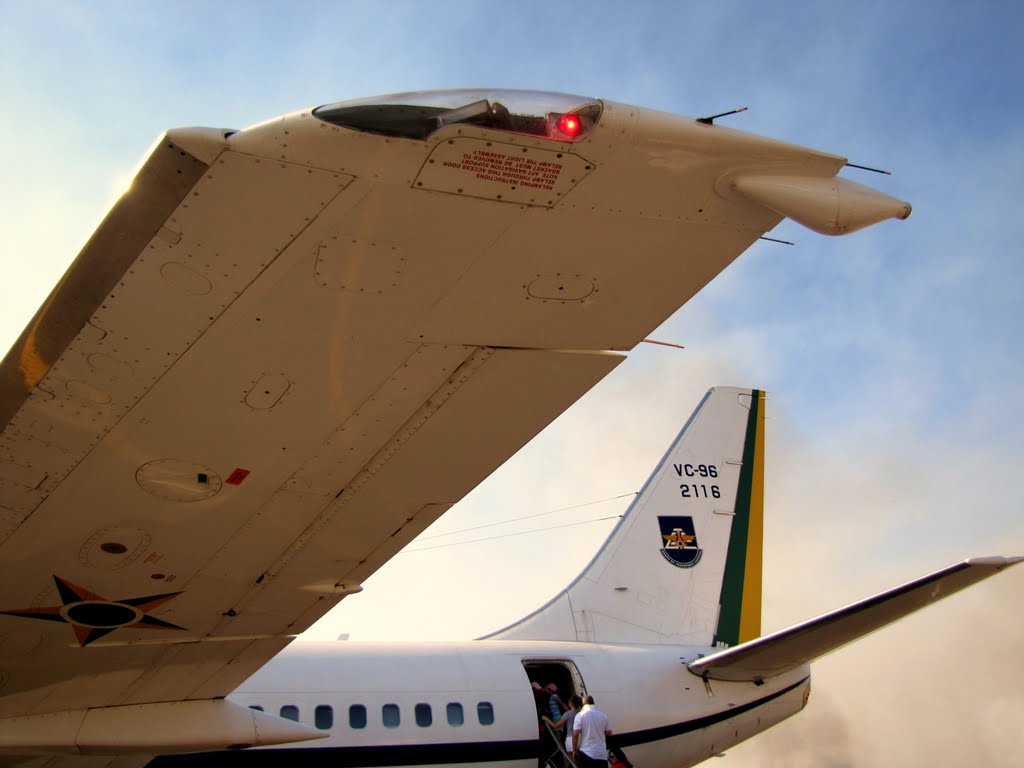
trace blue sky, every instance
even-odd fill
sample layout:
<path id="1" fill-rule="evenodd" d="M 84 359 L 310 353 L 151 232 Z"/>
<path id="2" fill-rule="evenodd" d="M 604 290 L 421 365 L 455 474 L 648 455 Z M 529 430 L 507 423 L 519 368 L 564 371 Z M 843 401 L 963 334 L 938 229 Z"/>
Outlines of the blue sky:
<path id="1" fill-rule="evenodd" d="M 713 3 L 423 2 L 0 3 L 0 138 L 8 148 L 0 181 L 2 264 L 0 332 L 10 344 L 83 243 L 154 138 L 165 128 L 193 124 L 238 128 L 302 107 L 387 92 L 476 85 L 561 90 L 696 116 L 748 105 L 729 125 L 850 157 L 894 172 L 892 178 L 848 170 L 843 174 L 914 203 L 914 216 L 840 239 L 823 238 L 786 221 L 774 233 L 798 245 L 757 244 L 654 335 L 686 346 L 684 353 L 646 346 L 440 523 L 433 534 L 634 491 L 706 388 L 716 384 L 754 385 L 771 392 L 765 626 L 780 627 L 967 555 L 1024 550 L 1017 477 L 1024 441 L 1024 353 L 1024 267 L 1021 181 L 1024 177 L 1023 6 L 1012 2 L 759 3 L 734 1 Z M 817 669 L 820 703 L 769 738 L 797 764 L 862 764 L 807 735 L 816 725 L 841 730 L 866 761 L 876 749 L 891 762 L 922 766 L 964 750 L 992 765 L 1024 762 L 1021 696 L 1024 668 L 998 651 L 1024 642 L 1024 627 L 1004 614 L 1022 575 L 1015 573 L 892 631 L 890 642 L 936 642 L 887 667 L 876 662 L 890 646 L 881 635 L 827 660 Z M 468 637 L 501 625 L 550 597 L 589 559 L 611 523 L 400 555 L 321 629 L 322 635 Z M 934 666 L 978 642 L 974 622 L 1006 621 L 988 652 L 993 679 L 961 681 L 969 704 L 954 714 L 984 737 L 965 746 L 941 736 L 942 715 L 890 678 L 934 680 Z M 892 686 L 885 695 L 922 711 L 920 730 L 886 731 L 865 694 L 851 693 L 866 665 Z M 624 505 L 610 501 L 551 523 L 613 515 Z M 735 766 L 757 758 L 754 746 L 726 758 Z M 886 735 L 883 746 L 866 746 L 869 728 Z M 400 600 L 407 606 L 399 623 L 389 607 Z M 1015 737 L 991 727 L 1004 717 Z M 1004 702 L 996 715 L 976 702 Z"/>

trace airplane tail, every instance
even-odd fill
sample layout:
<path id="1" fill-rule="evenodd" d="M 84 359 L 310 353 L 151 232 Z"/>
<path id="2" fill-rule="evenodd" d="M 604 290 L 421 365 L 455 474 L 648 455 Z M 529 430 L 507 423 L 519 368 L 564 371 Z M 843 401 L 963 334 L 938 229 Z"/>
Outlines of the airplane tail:
<path id="1" fill-rule="evenodd" d="M 719 386 L 708 392 L 593 560 L 571 585 L 534 613 L 484 639 L 734 646 L 760 636 L 763 521 L 764 397 L 763 391 Z"/>

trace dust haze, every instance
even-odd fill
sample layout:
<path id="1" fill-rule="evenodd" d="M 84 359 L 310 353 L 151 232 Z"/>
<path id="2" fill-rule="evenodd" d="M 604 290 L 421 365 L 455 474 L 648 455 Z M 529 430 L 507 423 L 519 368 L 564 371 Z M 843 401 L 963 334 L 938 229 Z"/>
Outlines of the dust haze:
<path id="1" fill-rule="evenodd" d="M 968 556 L 1024 552 L 1024 525 L 1005 523 L 1006 511 L 998 497 L 1017 480 L 1013 450 L 999 443 L 933 442 L 900 427 L 883 440 L 885 429 L 862 425 L 825 446 L 815 446 L 789 431 L 785 412 L 769 423 L 769 467 L 766 492 L 765 631 L 775 630 L 927 573 Z M 812 665 L 812 696 L 804 712 L 729 752 L 723 764 L 734 766 L 846 766 L 1024 765 L 1024 660 L 1024 616 L 1018 608 L 1024 573 L 1019 567 L 997 575 L 828 656 Z"/>

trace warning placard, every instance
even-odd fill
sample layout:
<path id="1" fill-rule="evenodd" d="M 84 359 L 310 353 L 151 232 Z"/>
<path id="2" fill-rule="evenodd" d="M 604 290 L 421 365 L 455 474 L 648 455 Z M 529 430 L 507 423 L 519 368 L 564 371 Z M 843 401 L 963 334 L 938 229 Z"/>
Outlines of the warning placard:
<path id="1" fill-rule="evenodd" d="M 549 150 L 465 138 L 442 142 L 434 150 L 414 183 L 416 187 L 518 203 L 551 206 L 592 169 L 591 164 L 578 156 Z"/>
<path id="2" fill-rule="evenodd" d="M 444 160 L 444 167 L 464 171 L 473 175 L 475 179 L 498 182 L 513 186 L 521 186 L 553 191 L 564 166 L 562 162 L 554 162 L 550 160 L 538 160 L 533 158 L 480 149 L 476 149 L 471 152 L 466 152 L 459 161 Z"/>

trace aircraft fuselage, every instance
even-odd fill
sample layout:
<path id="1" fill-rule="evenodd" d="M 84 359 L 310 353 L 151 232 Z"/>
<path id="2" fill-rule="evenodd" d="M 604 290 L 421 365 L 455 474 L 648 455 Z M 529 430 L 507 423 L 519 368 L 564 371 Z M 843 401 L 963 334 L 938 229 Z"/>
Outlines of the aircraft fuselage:
<path id="1" fill-rule="evenodd" d="M 623 747 L 632 762 L 645 768 L 677 768 L 693 765 L 758 733 L 803 709 L 810 691 L 809 668 L 803 667 L 762 684 L 705 682 L 686 670 L 685 663 L 713 650 L 671 646 L 623 646 L 595 644 L 476 641 L 426 644 L 296 643 L 264 667 L 230 697 L 239 704 L 261 707 L 269 714 L 297 717 L 300 722 L 331 732 L 329 738 L 296 746 L 300 753 L 285 747 L 236 752 L 231 762 L 254 764 L 276 753 L 291 765 L 418 765 L 487 764 L 534 767 L 541 750 L 537 712 L 529 678 L 558 683 L 562 697 L 567 699 L 566 681 L 590 694 L 610 719 L 614 743 Z M 220 765 L 227 755 L 222 752 L 209 756 Z"/>

